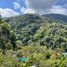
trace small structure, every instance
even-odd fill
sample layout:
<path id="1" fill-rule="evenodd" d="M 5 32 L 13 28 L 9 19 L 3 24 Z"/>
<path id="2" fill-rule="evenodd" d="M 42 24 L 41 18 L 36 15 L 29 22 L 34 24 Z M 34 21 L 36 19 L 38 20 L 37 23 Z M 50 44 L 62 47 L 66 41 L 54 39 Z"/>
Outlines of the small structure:
<path id="1" fill-rule="evenodd" d="M 26 53 L 24 53 L 20 55 L 19 60 L 19 61 L 26 62 L 24 61 L 29 61 L 29 58 L 28 58 Z"/>
<path id="2" fill-rule="evenodd" d="M 20 61 L 24 62 L 29 60 L 29 58 L 21 57 L 23 58 L 19 58 L 19 62 Z"/>

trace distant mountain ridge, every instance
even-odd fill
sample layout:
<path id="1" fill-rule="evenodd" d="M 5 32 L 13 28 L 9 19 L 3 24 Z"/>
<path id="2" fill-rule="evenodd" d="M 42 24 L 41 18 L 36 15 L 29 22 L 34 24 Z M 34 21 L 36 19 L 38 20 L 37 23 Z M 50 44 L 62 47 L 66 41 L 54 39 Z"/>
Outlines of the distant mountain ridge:
<path id="1" fill-rule="evenodd" d="M 35 17 L 34 18 L 37 19 L 36 17 L 39 16 L 37 17 L 44 18 L 45 16 L 46 19 L 49 18 L 52 20 L 61 22 L 66 23 L 67 23 L 67 16 L 65 15 L 59 14 L 55 14 L 51 13 L 51 14 L 40 15 L 32 14 L 27 14 L 21 15 L 14 17 L 7 18 L 5 17 L 6 18 L 2 18 L 8 22 L 11 20 L 9 19 L 13 19 L 19 17 L 26 17 L 26 15 L 29 20 L 29 17 L 32 21 L 31 17 Z"/>
<path id="2" fill-rule="evenodd" d="M 59 21 L 61 21 L 67 23 L 67 16 L 66 15 L 58 14 L 47 14 L 42 16 L 50 17 Z"/>

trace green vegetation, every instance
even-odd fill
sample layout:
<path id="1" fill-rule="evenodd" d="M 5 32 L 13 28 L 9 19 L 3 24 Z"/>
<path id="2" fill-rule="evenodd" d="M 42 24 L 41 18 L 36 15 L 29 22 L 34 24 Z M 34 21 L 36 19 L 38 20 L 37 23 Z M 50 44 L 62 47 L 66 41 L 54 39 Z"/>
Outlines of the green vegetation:
<path id="1" fill-rule="evenodd" d="M 16 43 L 16 37 L 13 31 L 12 32 L 9 24 L 8 24 L 0 18 L 0 48 L 5 49 L 15 49 L 16 45 L 15 41 Z"/>
<path id="2" fill-rule="evenodd" d="M 27 14 L 27 15 L 20 16 L 11 18 L 9 18 L 6 20 L 11 26 L 14 31 L 15 31 L 17 35 L 16 34 L 17 41 L 19 44 L 26 45 L 41 45 L 42 46 L 43 45 L 48 47 L 49 49 L 51 47 L 53 49 L 58 48 L 58 47 L 67 51 L 67 44 L 66 46 L 67 42 L 67 24 L 64 24 L 59 21 L 55 20 L 56 19 L 47 18 L 46 16 L 44 17 L 45 16 L 31 15 Z"/>
<path id="3" fill-rule="evenodd" d="M 67 58 L 65 57 L 61 54 L 58 56 L 56 55 L 56 51 L 54 51 L 50 49 L 48 49 L 44 46 L 24 46 L 19 50 L 16 51 L 18 52 L 17 56 L 14 56 L 13 52 L 14 54 L 14 52 L 15 51 L 11 50 L 6 51 L 6 52 L 5 56 L 3 53 L 2 55 L 2 50 L 0 50 L 0 67 L 29 67 L 33 65 L 35 65 L 37 67 L 67 67 Z M 19 61 L 19 58 L 23 57 L 24 56 L 28 58 L 30 59 L 27 61 Z"/>
<path id="4" fill-rule="evenodd" d="M 67 52 L 67 24 L 64 23 L 64 24 L 57 20 L 52 18 L 52 20 L 50 17 L 34 15 L 30 14 L 32 15 L 26 14 L 28 15 L 19 16 L 17 17 L 5 18 L 5 21 L 2 20 L 0 16 L 0 67 L 30 67 L 34 65 L 37 67 L 67 67 L 67 55 L 64 53 Z"/>

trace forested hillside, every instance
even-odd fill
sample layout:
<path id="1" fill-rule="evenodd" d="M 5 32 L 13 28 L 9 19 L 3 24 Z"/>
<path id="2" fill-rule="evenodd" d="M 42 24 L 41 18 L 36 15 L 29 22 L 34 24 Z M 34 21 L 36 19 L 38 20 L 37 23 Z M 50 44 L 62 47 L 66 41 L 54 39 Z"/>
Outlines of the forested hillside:
<path id="1" fill-rule="evenodd" d="M 50 17 L 42 16 L 31 14 L 25 14 L 27 15 L 13 17 L 7 18 L 2 18 L 5 20 L 2 20 L 1 16 L 0 19 L 0 66 L 3 67 L 33 67 L 31 66 L 38 67 L 67 67 L 67 24 L 57 20 Z"/>
<path id="2" fill-rule="evenodd" d="M 0 18 L 0 48 L 3 49 L 15 49 L 16 45 L 16 41 L 15 43 L 16 40 L 16 37 L 14 33 L 11 29 L 10 25 L 8 24 Z"/>
<path id="3" fill-rule="evenodd" d="M 50 17 L 45 16 L 41 16 L 33 14 L 26 14 L 26 15 L 14 17 L 6 19 L 6 22 L 10 24 L 13 31 L 14 30 L 16 32 L 16 36 L 17 42 L 23 45 L 43 45 L 48 47 L 49 49 L 51 47 L 53 49 L 58 48 L 58 47 L 63 49 L 67 51 L 67 24 L 62 23 L 59 18 L 59 20 L 54 19 Z"/>

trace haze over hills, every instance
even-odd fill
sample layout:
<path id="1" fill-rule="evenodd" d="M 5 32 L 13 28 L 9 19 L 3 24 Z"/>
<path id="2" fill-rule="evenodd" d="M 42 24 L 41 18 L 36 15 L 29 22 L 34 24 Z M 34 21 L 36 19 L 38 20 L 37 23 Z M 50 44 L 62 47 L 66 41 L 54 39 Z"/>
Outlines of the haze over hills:
<path id="1" fill-rule="evenodd" d="M 62 22 L 67 23 L 67 16 L 62 14 L 55 14 L 51 13 L 51 14 L 40 15 L 40 17 L 44 17 L 43 18 L 45 17 L 55 20 Z M 17 17 L 29 15 L 33 16 L 31 15 L 33 15 L 37 16 L 35 15 L 39 16 L 38 14 L 26 14 L 22 15 L 16 16 Z M 8 19 L 6 16 L 5 19 L 7 18 Z M 9 20 L 11 18 L 10 16 Z M 14 16 L 14 18 L 15 18 L 15 17 Z"/>
<path id="2" fill-rule="evenodd" d="M 67 16 L 66 15 L 58 14 L 47 14 L 42 16 L 50 17 L 59 21 L 67 23 Z"/>

